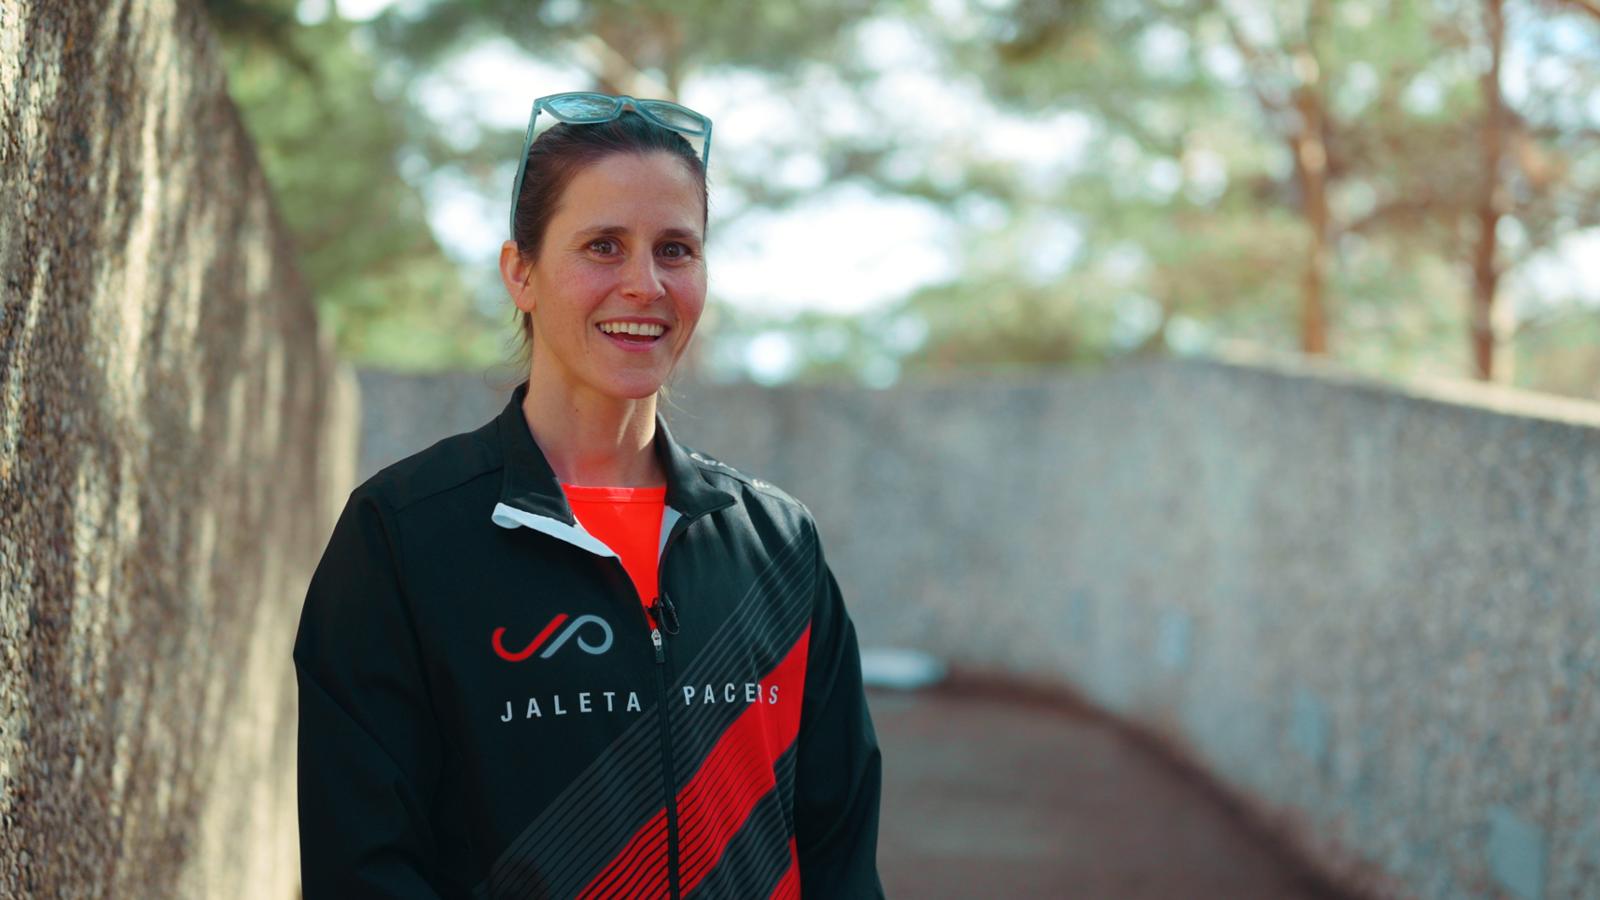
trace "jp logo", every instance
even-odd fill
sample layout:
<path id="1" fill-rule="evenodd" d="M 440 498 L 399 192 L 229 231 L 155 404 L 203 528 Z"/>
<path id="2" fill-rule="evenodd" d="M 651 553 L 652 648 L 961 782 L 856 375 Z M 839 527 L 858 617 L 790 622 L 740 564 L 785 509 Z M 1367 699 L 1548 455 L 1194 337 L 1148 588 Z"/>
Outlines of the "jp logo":
<path id="1" fill-rule="evenodd" d="M 539 654 L 541 659 L 549 658 L 581 629 L 590 624 L 597 626 L 603 637 L 599 644 L 591 643 L 582 636 L 577 636 L 577 647 L 588 653 L 598 655 L 609 649 L 613 640 L 612 630 L 607 622 L 596 615 L 586 614 L 573 619 Z M 494 630 L 492 637 L 493 650 L 503 659 L 513 662 L 521 662 L 533 655 L 568 618 L 568 614 L 560 613 L 522 650 L 514 652 L 508 651 L 501 641 L 506 630 L 503 626 Z"/>

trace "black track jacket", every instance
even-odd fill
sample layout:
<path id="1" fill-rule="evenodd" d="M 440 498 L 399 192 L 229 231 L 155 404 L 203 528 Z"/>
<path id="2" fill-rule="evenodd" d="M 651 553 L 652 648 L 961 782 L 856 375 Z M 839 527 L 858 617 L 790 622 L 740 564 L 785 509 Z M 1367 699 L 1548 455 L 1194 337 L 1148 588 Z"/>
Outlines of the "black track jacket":
<path id="1" fill-rule="evenodd" d="M 674 443 L 659 417 L 654 447 L 669 478 L 659 568 L 660 595 L 646 608 L 616 555 L 579 525 L 523 417 L 524 381 L 495 420 L 392 464 L 352 491 L 309 586 L 292 653 L 299 685 L 298 794 L 303 887 L 306 899 L 535 897 L 882 898 L 875 861 L 882 759 L 864 696 L 856 634 L 806 508 L 773 486 Z"/>

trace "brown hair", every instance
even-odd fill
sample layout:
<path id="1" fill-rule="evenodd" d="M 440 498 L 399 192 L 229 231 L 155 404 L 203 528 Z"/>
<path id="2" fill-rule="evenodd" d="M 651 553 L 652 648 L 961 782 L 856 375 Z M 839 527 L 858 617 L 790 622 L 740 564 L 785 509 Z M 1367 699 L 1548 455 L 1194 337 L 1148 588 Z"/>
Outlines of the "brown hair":
<path id="1" fill-rule="evenodd" d="M 612 154 L 665 152 L 681 158 L 698 183 L 702 201 L 702 229 L 708 224 L 708 189 L 705 168 L 688 141 L 681 134 L 655 124 L 630 109 L 609 122 L 590 124 L 559 123 L 542 133 L 530 147 L 514 221 L 514 238 L 520 257 L 529 262 L 537 260 L 547 228 L 566 189 L 578 172 Z M 516 310 L 521 323 L 519 366 L 524 375 L 531 360 L 533 324 L 531 314 Z"/>

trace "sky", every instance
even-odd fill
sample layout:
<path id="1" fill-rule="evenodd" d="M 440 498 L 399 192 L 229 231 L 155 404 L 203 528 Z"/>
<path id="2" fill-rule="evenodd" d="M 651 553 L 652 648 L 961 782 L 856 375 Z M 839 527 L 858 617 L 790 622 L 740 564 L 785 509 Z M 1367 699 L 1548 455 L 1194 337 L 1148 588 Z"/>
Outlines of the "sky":
<path id="1" fill-rule="evenodd" d="M 914 199 L 881 197 L 856 186 L 824 186 L 820 164 L 802 152 L 772 160 L 774 141 L 804 148 L 806 128 L 894 128 L 925 150 L 905 164 L 925 168 L 935 176 L 956 158 L 940 149 L 956 147 L 1044 179 L 1066 173 L 1094 136 L 1088 121 L 1069 113 L 1024 118 L 1000 113 L 988 104 L 976 79 L 951 79 L 911 29 L 888 18 L 867 23 L 858 33 L 860 53 L 879 75 L 865 87 L 867 103 L 887 121 L 866 121 L 848 86 L 825 66 L 806 73 L 807 91 L 816 92 L 831 115 L 828 123 L 797 122 L 785 104 L 769 102 L 774 88 L 754 73 L 689 78 L 678 99 L 713 118 L 712 205 L 708 244 L 711 300 L 779 317 L 809 310 L 846 314 L 870 311 L 956 274 L 960 260 L 956 214 Z M 489 41 L 463 55 L 417 88 L 422 106 L 440 123 L 476 117 L 488 125 L 522 129 L 534 96 L 588 86 L 579 48 L 568 62 L 534 60 L 507 41 Z M 508 148 L 503 180 L 507 196 L 490 196 L 446 173 L 418 173 L 432 227 L 446 250 L 469 269 L 492 273 L 504 232 L 516 149 Z M 1600 305 L 1600 229 L 1569 236 L 1554 249 L 1517 269 L 1505 282 L 1505 294 L 1521 315 L 1536 311 L 1541 297 L 1584 297 Z M 732 229 L 718 229 L 718 166 L 762 164 L 776 181 L 816 191 L 813 198 L 787 210 L 746 216 Z M 760 380 L 777 381 L 798 362 L 784 336 L 775 332 L 749 344 L 745 366 Z M 1531 80 L 1553 75 L 1513 40 L 1506 63 L 1506 93 L 1514 103 Z M 1061 224 L 1036 263 L 1044 273 L 1065 268 L 1079 242 L 1071 224 Z M 357 21 L 425 0 L 336 0 L 340 16 Z M 1173 29 L 1171 34 L 1154 33 L 1141 49 L 1152 66 L 1180 51 L 1187 37 Z M 301 18 L 317 21 L 335 0 L 301 0 Z M 1151 189 L 1183 177 L 1152 168 Z M 946 20 L 959 22 L 960 0 L 944 0 Z M 1428 104 L 1428 86 L 1419 80 L 1410 102 Z M 1207 190 L 1203 160 L 1191 189 Z M 1219 167 L 1210 189 L 1220 190 L 1227 178 Z M 982 130 L 964 127 L 976 117 L 986 122 Z M 1592 115 L 1600 123 L 1599 97 Z"/>

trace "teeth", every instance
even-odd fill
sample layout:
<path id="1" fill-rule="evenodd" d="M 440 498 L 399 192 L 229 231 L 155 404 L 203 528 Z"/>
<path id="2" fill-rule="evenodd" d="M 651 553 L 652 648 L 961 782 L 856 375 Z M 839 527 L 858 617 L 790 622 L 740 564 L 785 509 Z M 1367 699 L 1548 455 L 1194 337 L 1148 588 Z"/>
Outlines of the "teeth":
<path id="1" fill-rule="evenodd" d="M 626 334 L 657 337 L 663 334 L 665 329 L 662 325 L 653 323 L 621 322 L 606 322 L 600 324 L 599 328 L 604 332 L 610 334 Z"/>

